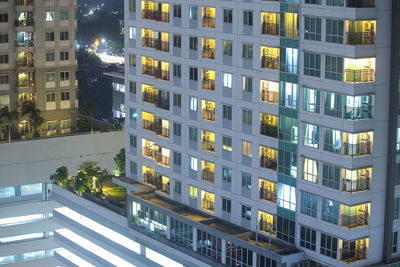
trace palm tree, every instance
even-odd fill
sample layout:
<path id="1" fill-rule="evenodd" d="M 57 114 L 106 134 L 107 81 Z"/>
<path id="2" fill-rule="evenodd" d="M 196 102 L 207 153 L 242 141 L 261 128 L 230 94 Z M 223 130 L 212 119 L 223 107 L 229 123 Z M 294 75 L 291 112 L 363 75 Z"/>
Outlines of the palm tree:
<path id="1" fill-rule="evenodd" d="M 33 130 L 33 136 L 35 137 L 39 137 L 38 129 L 43 122 L 44 122 L 44 118 L 40 116 L 40 110 L 36 108 L 35 102 L 31 100 L 25 100 L 22 102 L 21 111 L 21 115 L 24 116 L 28 116 L 31 126 L 32 124 Z"/>
<path id="2" fill-rule="evenodd" d="M 82 108 L 82 112 L 85 116 L 89 117 L 91 126 L 91 133 L 93 133 L 93 118 L 95 115 L 98 109 L 98 107 L 97 105 L 90 102 L 86 100 L 83 103 Z"/>
<path id="3" fill-rule="evenodd" d="M 124 125 L 125 119 L 125 118 L 121 116 L 119 117 L 115 117 L 112 122 L 113 126 L 116 130 L 122 130 Z"/>
<path id="4" fill-rule="evenodd" d="M 11 141 L 11 127 L 14 121 L 16 121 L 18 117 L 18 112 L 16 111 L 10 111 L 8 107 L 9 106 L 4 106 L 4 107 L 0 109 L 0 120 L 2 120 L 1 123 L 8 126 L 8 137 L 10 143 Z M 3 122 L 4 119 L 4 124 Z"/>

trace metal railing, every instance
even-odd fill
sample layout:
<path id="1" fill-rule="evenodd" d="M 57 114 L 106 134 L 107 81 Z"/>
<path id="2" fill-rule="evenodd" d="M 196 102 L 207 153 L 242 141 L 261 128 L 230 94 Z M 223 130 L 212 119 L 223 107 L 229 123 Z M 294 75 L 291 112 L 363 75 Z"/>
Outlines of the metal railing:
<path id="1" fill-rule="evenodd" d="M 214 152 L 215 152 L 215 142 L 210 140 L 203 140 L 202 143 L 202 149 L 207 151 Z"/>
<path id="2" fill-rule="evenodd" d="M 344 142 L 343 145 L 343 155 L 354 157 L 355 156 L 369 155 L 372 154 L 372 142 L 368 141 L 363 141 L 357 144 L 351 144 L 347 142 Z"/>
<path id="3" fill-rule="evenodd" d="M 26 18 L 28 19 L 22 20 L 15 19 L 15 25 L 16 27 L 25 26 L 33 26 L 34 24 L 34 20 L 35 19 L 27 17 L 29 18 Z"/>
<path id="4" fill-rule="evenodd" d="M 154 49 L 166 52 L 169 52 L 169 42 L 167 41 L 162 41 L 158 39 L 149 37 L 142 37 L 142 45 L 143 47 L 154 48 Z"/>
<path id="5" fill-rule="evenodd" d="M 211 201 L 205 198 L 204 197 L 201 201 L 202 209 L 208 210 L 214 212 L 214 202 Z"/>
<path id="6" fill-rule="evenodd" d="M 358 70 L 346 69 L 345 72 L 345 82 L 354 83 L 361 83 L 374 82 L 375 80 L 375 70 L 373 69 L 364 69 Z"/>
<path id="7" fill-rule="evenodd" d="M 346 44 L 351 45 L 371 45 L 376 43 L 376 36 L 375 31 L 372 31 L 368 32 L 346 32 Z"/>
<path id="8" fill-rule="evenodd" d="M 169 22 L 169 12 L 164 12 L 157 10 L 149 10 L 143 9 L 142 12 L 142 19 L 148 19 L 157 21 L 162 22 Z"/>
<path id="9" fill-rule="evenodd" d="M 208 90 L 215 90 L 215 80 L 207 79 L 203 79 L 202 82 L 202 88 Z"/>
<path id="10" fill-rule="evenodd" d="M 16 6 L 33 6 L 34 4 L 34 0 L 16 0 Z"/>
<path id="11" fill-rule="evenodd" d="M 215 17 L 203 16 L 202 21 L 202 26 L 204 27 L 211 28 L 215 28 Z"/>
<path id="12" fill-rule="evenodd" d="M 213 183 L 214 181 L 215 173 L 207 169 L 203 169 L 205 170 L 202 170 L 202 179 L 206 181 L 211 182 Z"/>
<path id="13" fill-rule="evenodd" d="M 343 179 L 342 182 L 342 191 L 349 192 L 354 192 L 365 191 L 370 189 L 370 177 L 366 177 L 368 178 L 360 178 L 356 180 L 347 179 Z"/>
<path id="14" fill-rule="evenodd" d="M 31 40 L 26 40 L 22 41 L 16 40 L 16 46 L 19 47 L 33 47 L 34 45 L 34 39 L 29 39 Z"/>
<path id="15" fill-rule="evenodd" d="M 270 222 L 264 221 L 261 218 L 259 221 L 259 229 L 260 231 L 268 234 L 275 235 L 276 233 L 276 226 Z"/>
<path id="16" fill-rule="evenodd" d="M 202 52 L 202 57 L 204 58 L 211 59 L 215 59 L 215 49 L 213 48 L 209 48 L 203 47 Z"/>
<path id="17" fill-rule="evenodd" d="M 265 102 L 274 104 L 278 104 L 279 97 L 279 93 L 274 91 L 270 91 L 268 90 L 262 89 L 260 93 L 260 97 L 262 102 Z"/>
<path id="18" fill-rule="evenodd" d="M 350 215 L 342 214 L 341 217 L 341 225 L 342 227 L 351 228 L 368 225 L 369 223 L 369 215 L 367 211 L 365 214 Z"/>
<path id="19" fill-rule="evenodd" d="M 166 156 L 163 156 L 161 152 L 162 151 L 156 150 L 154 151 L 155 159 L 156 163 L 169 167 L 170 158 Z"/>
<path id="20" fill-rule="evenodd" d="M 278 126 L 266 124 L 266 123 L 261 122 L 260 125 L 260 134 L 276 138 L 278 137 Z"/>
<path id="21" fill-rule="evenodd" d="M 261 68 L 264 68 L 274 70 L 279 70 L 279 57 L 267 56 L 262 56 L 261 61 Z"/>
<path id="22" fill-rule="evenodd" d="M 260 199 L 262 199 L 271 202 L 276 203 L 277 201 L 277 193 L 276 191 L 272 191 L 267 189 L 263 187 L 261 187 L 260 190 Z"/>
<path id="23" fill-rule="evenodd" d="M 345 262 L 348 263 L 349 263 L 362 260 L 367 259 L 368 253 L 368 248 L 364 246 L 356 249 L 352 249 L 348 250 L 340 249 L 340 260 Z"/>
<path id="24" fill-rule="evenodd" d="M 272 35 L 276 36 L 279 35 L 279 24 L 275 23 L 265 22 L 263 22 L 261 26 L 261 34 Z"/>
<path id="25" fill-rule="evenodd" d="M 273 170 L 277 170 L 277 161 L 274 159 L 272 159 L 264 155 L 261 155 L 260 160 L 260 167 L 261 167 Z"/>
<path id="26" fill-rule="evenodd" d="M 202 112 L 202 119 L 204 120 L 213 121 L 214 123 L 215 119 L 215 110 L 203 109 Z"/>
<path id="27" fill-rule="evenodd" d="M 143 74 L 153 76 L 153 77 L 167 81 L 169 81 L 169 71 L 165 70 L 162 70 L 161 67 L 150 66 L 146 64 L 142 64 L 142 72 Z"/>

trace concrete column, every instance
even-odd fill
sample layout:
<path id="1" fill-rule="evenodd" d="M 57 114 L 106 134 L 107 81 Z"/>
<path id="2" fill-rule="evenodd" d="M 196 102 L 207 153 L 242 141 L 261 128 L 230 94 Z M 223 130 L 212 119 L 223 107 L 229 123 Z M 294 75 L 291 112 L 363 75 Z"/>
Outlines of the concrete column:
<path id="1" fill-rule="evenodd" d="M 166 225 L 167 223 L 167 231 L 166 235 L 167 239 L 170 239 L 171 237 L 171 225 L 170 216 L 166 216 L 167 218 Z"/>
<path id="2" fill-rule="evenodd" d="M 226 241 L 223 239 L 221 239 L 221 260 L 222 264 L 226 264 Z"/>
<path id="3" fill-rule="evenodd" d="M 252 261 L 252 265 L 253 267 L 257 267 L 257 253 L 253 251 L 252 254 L 252 259 L 253 257 Z"/>
<path id="4" fill-rule="evenodd" d="M 48 194 L 47 189 L 48 191 L 48 186 L 46 182 L 43 182 L 42 185 L 42 200 L 47 200 L 48 198 Z"/>
<path id="5" fill-rule="evenodd" d="M 141 244 L 140 245 L 140 254 L 146 257 L 146 247 Z"/>
<path id="6" fill-rule="evenodd" d="M 193 227 L 193 251 L 197 252 L 197 247 L 198 239 L 197 232 L 197 228 Z"/>

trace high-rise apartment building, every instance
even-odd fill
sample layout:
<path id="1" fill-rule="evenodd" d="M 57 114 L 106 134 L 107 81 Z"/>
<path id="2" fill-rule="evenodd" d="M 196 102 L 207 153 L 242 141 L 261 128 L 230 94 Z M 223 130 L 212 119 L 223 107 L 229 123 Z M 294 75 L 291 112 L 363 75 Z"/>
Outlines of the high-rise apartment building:
<path id="1" fill-rule="evenodd" d="M 76 70 L 77 70 L 77 61 L 75 57 L 77 20 L 75 15 L 76 11 L 76 0 L 8 0 L 0 2 L 0 106 L 6 105 L 12 110 L 18 110 L 23 100 L 33 100 L 40 111 L 44 121 L 41 127 L 40 134 L 45 135 L 63 134 L 68 133 L 75 127 L 78 110 Z M 26 119 L 20 116 L 18 130 L 21 136 L 25 136 L 31 126 Z"/>
<path id="2" fill-rule="evenodd" d="M 207 258 L 210 265 L 247 266 L 311 266 L 317 264 L 332 266 L 363 266 L 390 262 L 399 255 L 399 193 L 395 185 L 396 168 L 395 143 L 398 108 L 398 81 L 399 43 L 396 36 L 398 3 L 387 0 L 227 0 L 213 1 L 159 0 L 155 1 L 125 0 L 126 34 L 125 46 L 126 60 L 125 79 L 126 83 L 127 175 L 130 179 L 152 186 L 155 190 L 128 195 L 128 223 L 134 229 L 198 257 Z"/>

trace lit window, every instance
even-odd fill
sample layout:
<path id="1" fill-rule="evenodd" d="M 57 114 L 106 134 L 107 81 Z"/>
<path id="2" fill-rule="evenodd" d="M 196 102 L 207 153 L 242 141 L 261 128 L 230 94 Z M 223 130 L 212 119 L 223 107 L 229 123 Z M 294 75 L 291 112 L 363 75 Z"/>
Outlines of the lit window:
<path id="1" fill-rule="evenodd" d="M 54 21 L 54 11 L 47 11 L 49 12 L 45 12 L 45 21 L 48 22 Z"/>
<path id="2" fill-rule="evenodd" d="M 189 108 L 191 111 L 197 111 L 198 107 L 198 99 L 195 97 L 190 97 L 190 101 Z"/>
<path id="3" fill-rule="evenodd" d="M 304 158 L 303 165 L 303 179 L 310 182 L 317 183 L 318 181 L 318 162 L 314 160 L 306 158 Z"/>
<path id="4" fill-rule="evenodd" d="M 198 196 L 198 191 L 197 187 L 189 186 L 189 193 L 190 199 L 192 199 L 197 200 Z"/>
<path id="5" fill-rule="evenodd" d="M 223 86 L 228 88 L 232 88 L 232 74 L 230 73 L 223 73 Z"/>
<path id="6" fill-rule="evenodd" d="M 252 157 L 252 144 L 251 142 L 243 141 L 242 142 L 242 154 L 243 156 Z"/>
<path id="7" fill-rule="evenodd" d="M 295 211 L 296 209 L 296 188 L 285 184 L 279 183 L 278 184 L 278 201 L 277 203 L 279 207 L 282 207 L 289 210 Z"/>
<path id="8" fill-rule="evenodd" d="M 190 170 L 197 171 L 198 169 L 198 159 L 194 157 L 190 156 Z"/>
<path id="9" fill-rule="evenodd" d="M 129 39 L 134 40 L 132 39 L 136 40 L 136 27 L 129 27 Z"/>

